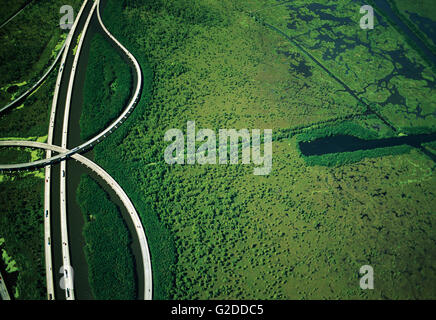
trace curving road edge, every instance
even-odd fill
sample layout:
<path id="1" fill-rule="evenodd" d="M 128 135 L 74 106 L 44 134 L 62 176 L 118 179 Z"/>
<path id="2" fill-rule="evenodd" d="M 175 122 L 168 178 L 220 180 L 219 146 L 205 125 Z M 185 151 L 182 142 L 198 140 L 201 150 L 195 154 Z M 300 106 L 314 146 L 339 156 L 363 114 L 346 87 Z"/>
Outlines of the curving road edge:
<path id="1" fill-rule="evenodd" d="M 97 4 L 98 8 L 97 13 L 99 22 L 103 30 L 112 41 L 116 43 L 134 65 L 137 76 L 137 84 L 133 95 L 127 107 L 123 111 L 120 116 L 105 129 L 94 137 L 80 145 L 68 151 L 52 157 L 40 160 L 26 163 L 5 165 L 0 163 L 0 169 L 5 171 L 33 169 L 60 162 L 69 158 L 73 155 L 84 151 L 91 148 L 96 144 L 100 142 L 113 132 L 120 125 L 124 122 L 133 110 L 140 97 L 142 85 L 142 72 L 139 64 L 134 56 L 109 32 L 103 23 L 100 13 L 100 0 L 97 0 Z"/>
<path id="2" fill-rule="evenodd" d="M 24 6 L 24 7 L 14 14 L 8 19 L 0 25 L 0 29 L 7 25 L 10 22 L 30 5 L 33 3 L 33 0 L 31 1 Z"/>
<path id="3" fill-rule="evenodd" d="M 135 91 L 128 105 L 117 119 L 111 123 L 108 127 L 91 139 L 71 150 L 64 148 L 52 145 L 52 139 L 54 127 L 54 118 L 58 96 L 58 90 L 62 76 L 63 66 L 62 64 L 56 85 L 49 127 L 49 136 L 48 143 L 42 143 L 31 141 L 0 141 L 0 146 L 7 147 L 11 146 L 37 148 L 47 150 L 47 155 L 46 159 L 36 161 L 27 163 L 7 165 L 0 165 L 0 171 L 27 170 L 46 166 L 46 188 L 50 186 L 50 165 L 65 160 L 69 158 L 73 158 L 92 170 L 108 183 L 110 187 L 114 190 L 129 212 L 138 237 L 141 249 L 144 274 L 144 300 L 152 300 L 152 274 L 150 253 L 146 237 L 138 214 L 135 208 L 125 192 L 113 178 L 103 169 L 96 164 L 79 153 L 91 148 L 102 140 L 127 119 L 135 107 L 139 99 L 142 86 L 142 72 L 139 64 L 135 58 L 107 29 L 103 23 L 100 13 L 100 0 L 96 0 L 93 9 L 97 6 L 97 13 L 99 22 L 103 30 L 111 40 L 117 44 L 133 64 L 137 75 L 137 82 Z M 69 47 L 75 27 L 74 25 L 65 43 Z M 68 49 L 64 50 L 63 63 L 67 55 Z M 51 265 L 50 267 L 51 281 L 51 286 L 53 286 Z M 60 153 L 55 156 L 51 156 L 51 152 Z M 50 261 L 51 259 L 51 249 L 46 247 L 46 251 L 50 250 Z M 87 0 L 85 0 L 81 10 L 81 12 L 87 1 Z M 46 235 L 46 244 L 47 242 L 47 233 Z"/>
<path id="4" fill-rule="evenodd" d="M 144 300 L 152 300 L 152 274 L 151 261 L 148 244 L 142 224 L 141 220 L 133 204 L 125 192 L 117 182 L 102 168 L 87 158 L 79 154 L 75 154 L 71 157 L 76 160 L 94 172 L 99 176 L 112 188 L 123 203 L 130 215 L 129 215 L 135 227 L 141 249 L 142 258 L 144 273 Z M 45 143 L 30 141 L 10 140 L 12 141 L 0 141 L 0 147 L 27 147 L 48 150 L 59 153 L 65 153 L 69 151 L 63 148 Z"/>
<path id="5" fill-rule="evenodd" d="M 38 81 L 30 88 L 25 92 L 15 99 L 0 109 L 0 113 L 4 112 L 6 110 L 19 104 L 33 92 L 37 89 L 48 76 L 54 68 L 58 62 L 64 51 L 66 44 L 66 40 L 63 45 L 51 66 L 48 69 Z"/>

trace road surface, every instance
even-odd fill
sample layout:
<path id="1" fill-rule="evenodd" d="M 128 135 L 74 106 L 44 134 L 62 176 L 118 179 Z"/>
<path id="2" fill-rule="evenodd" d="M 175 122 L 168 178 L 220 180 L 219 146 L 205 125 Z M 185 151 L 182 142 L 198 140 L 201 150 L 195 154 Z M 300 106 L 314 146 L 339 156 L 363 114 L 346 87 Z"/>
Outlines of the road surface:
<path id="1" fill-rule="evenodd" d="M 151 262 L 148 244 L 140 218 L 133 204 L 127 195 L 118 183 L 102 168 L 87 158 L 79 154 L 75 154 L 71 157 L 93 171 L 99 176 L 112 188 L 123 203 L 130 215 L 129 215 L 135 227 L 136 233 L 138 237 L 141 250 L 142 260 L 144 268 L 144 300 L 152 300 L 152 273 Z M 17 140 L 13 141 L 0 141 L 0 147 L 25 147 L 49 150 L 60 153 L 65 153 L 69 150 L 60 147 L 43 143 L 31 141 L 24 141 Z"/>
<path id="2" fill-rule="evenodd" d="M 47 153 L 46 159 L 24 164 L 10 165 L 0 165 L 0 171 L 31 169 L 46 165 L 46 194 L 50 192 L 50 165 L 57 162 L 61 161 L 61 210 L 61 216 L 66 222 L 65 186 L 66 168 L 62 166 L 66 159 L 73 158 L 92 170 L 100 176 L 117 194 L 125 206 L 134 225 L 140 244 L 144 273 L 144 299 L 152 300 L 152 274 L 150 254 L 147 241 L 140 218 L 128 196 L 115 180 L 105 171 L 95 163 L 79 154 L 102 140 L 121 124 L 122 124 L 135 107 L 139 99 L 142 86 L 142 73 L 139 64 L 132 54 L 107 30 L 102 21 L 100 13 L 100 1 L 96 0 L 85 24 L 87 26 L 93 11 L 97 6 L 98 20 L 103 30 L 113 42 L 119 46 L 133 64 L 137 75 L 137 81 L 134 93 L 127 106 L 118 118 L 98 135 L 77 147 L 67 150 L 68 115 L 69 113 L 71 94 L 73 87 L 76 65 L 80 55 L 80 48 L 86 32 L 81 37 L 71 72 L 65 113 L 63 130 L 62 147 L 52 145 L 55 116 L 62 76 L 63 68 L 74 31 L 70 32 L 66 42 L 67 49 L 63 52 L 62 63 L 56 84 L 50 119 L 48 143 L 41 143 L 29 141 L 1 141 L 0 146 L 15 146 L 45 149 Z M 66 282 L 67 294 L 67 298 L 74 298 L 73 286 L 66 276 L 70 266 L 67 254 L 68 250 L 68 238 L 65 221 L 62 225 L 63 248 L 64 264 L 64 273 Z M 45 226 L 48 230 L 46 236 L 46 251 L 51 252 L 48 243 L 50 230 L 49 220 Z M 48 200 L 45 214 L 50 215 L 49 196 Z M 53 290 L 52 270 L 50 266 L 49 272 L 51 279 L 51 290 Z M 58 152 L 57 156 L 52 156 L 52 152 Z M 81 7 L 82 11 L 87 1 Z M 74 29 L 79 19 L 76 19 Z"/>
<path id="3" fill-rule="evenodd" d="M 65 160 L 61 162 L 60 175 L 60 200 L 61 228 L 62 250 L 64 272 L 66 300 L 75 300 L 74 287 L 74 281 L 71 270 L 72 270 L 70 255 L 67 220 L 67 207 L 66 186 L 67 170 Z M 67 148 L 68 132 L 68 125 L 71 105 L 71 101 L 76 71 L 83 43 L 92 17 L 98 2 L 95 2 L 91 9 L 83 28 L 74 58 L 69 80 L 64 115 L 61 146 L 65 149 Z"/>
<path id="4" fill-rule="evenodd" d="M 5 170 L 5 171 L 33 169 L 60 162 L 69 158 L 76 153 L 81 153 L 91 148 L 96 144 L 100 142 L 113 132 L 116 128 L 124 122 L 133 110 L 140 97 L 142 85 L 142 72 L 139 64 L 135 58 L 106 28 L 102 21 L 100 13 L 100 1 L 97 1 L 98 8 L 97 13 L 99 22 L 103 30 L 108 36 L 127 56 L 134 66 L 137 76 L 137 81 L 134 93 L 129 103 L 118 118 L 114 121 L 105 129 L 94 137 L 80 145 L 64 153 L 48 158 L 27 163 L 4 165 L 0 165 L 0 170 Z"/>
<path id="5" fill-rule="evenodd" d="M 4 280 L 3 276 L 0 271 L 0 295 L 3 301 L 4 300 L 11 300 L 5 283 Z"/>
<path id="6" fill-rule="evenodd" d="M 51 249 L 52 245 L 51 240 L 51 210 L 50 206 L 51 186 L 51 165 L 45 167 L 45 185 L 44 208 L 44 227 L 45 249 L 46 274 L 47 292 L 47 298 L 51 300 L 55 299 L 55 290 L 53 280 L 53 272 L 52 253 Z M 54 126 L 60 88 L 65 64 L 71 44 L 78 23 L 88 0 L 85 0 L 82 5 L 77 15 L 74 23 L 68 35 L 64 45 L 65 49 L 61 61 L 61 67 L 59 71 L 55 87 L 49 124 L 47 143 L 51 145 L 53 142 Z M 47 150 L 46 154 L 46 158 L 50 158 L 52 155 L 52 150 Z"/>

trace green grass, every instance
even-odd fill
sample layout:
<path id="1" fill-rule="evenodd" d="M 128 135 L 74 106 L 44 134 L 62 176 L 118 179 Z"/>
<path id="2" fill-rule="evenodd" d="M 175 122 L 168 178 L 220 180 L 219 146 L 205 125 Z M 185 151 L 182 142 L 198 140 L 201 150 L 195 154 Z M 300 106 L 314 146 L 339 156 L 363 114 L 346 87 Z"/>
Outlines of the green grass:
<path id="1" fill-rule="evenodd" d="M 430 130 L 435 130 L 434 112 L 436 108 L 435 101 L 434 78 L 435 74 L 432 68 L 395 28 L 389 25 L 384 18 L 375 20 L 375 29 L 363 31 L 359 27 L 360 14 L 359 9 L 363 2 L 347 0 L 339 1 L 324 0 L 313 3 L 306 1 L 298 1 L 284 5 L 258 11 L 255 15 L 277 28 L 291 39 L 351 89 L 362 100 L 400 131 L 415 127 L 426 127 Z"/>
<path id="2" fill-rule="evenodd" d="M 29 162 L 31 158 L 31 156 L 29 150 L 24 150 L 21 148 L 6 148 L 8 149 L 4 149 L 0 150 L 0 158 L 3 164 L 7 164 L 20 163 Z"/>
<path id="3" fill-rule="evenodd" d="M 375 139 L 379 137 L 375 132 L 364 128 L 359 125 L 352 122 L 342 122 L 344 123 L 337 124 L 333 126 L 327 126 L 323 128 L 312 130 L 298 135 L 297 140 L 300 141 L 308 141 L 315 140 L 321 138 L 333 136 L 338 135 L 352 135 L 359 138 L 367 140 Z"/>
<path id="4" fill-rule="evenodd" d="M 119 21 L 122 11 L 121 3 L 109 1 L 104 13 L 103 18 L 109 29 L 121 43 L 125 44 L 138 60 L 142 67 L 144 85 L 142 92 L 141 101 L 123 125 L 119 128 L 102 143 L 95 147 L 95 160 L 109 172 L 126 191 L 139 213 L 144 226 L 152 257 L 154 289 L 153 294 L 153 299 L 169 299 L 173 281 L 173 273 L 175 258 L 172 236 L 159 219 L 144 191 L 144 186 L 142 180 L 135 179 L 137 170 L 143 170 L 144 162 L 138 162 L 138 157 L 129 158 L 131 161 L 125 162 L 125 150 L 119 148 L 128 134 L 132 126 L 147 114 L 147 102 L 150 98 L 151 86 L 153 75 L 146 57 L 140 53 L 139 48 L 128 38 L 128 34 Z M 108 105 L 107 108 L 117 108 L 117 105 Z M 125 65 L 116 67 L 125 68 Z"/>
<path id="5" fill-rule="evenodd" d="M 436 41 L 434 37 L 436 33 L 436 6 L 431 1 L 421 0 L 417 1 L 397 0 L 389 0 L 391 7 L 398 12 L 403 20 L 416 35 L 421 38 L 432 51 L 436 55 Z"/>
<path id="6" fill-rule="evenodd" d="M 301 153 L 299 146 L 300 142 L 310 142 L 322 138 L 331 137 L 339 135 L 344 135 L 353 136 L 365 140 L 382 139 L 380 138 L 392 137 L 392 134 L 386 134 L 386 131 L 380 130 L 380 122 L 372 122 L 372 127 L 364 126 L 365 122 L 360 121 L 360 123 L 352 122 L 344 122 L 319 128 L 315 128 L 306 130 L 303 133 L 296 135 L 297 147 L 302 157 L 308 165 L 312 166 L 316 165 L 327 166 L 338 166 L 350 164 L 358 162 L 365 158 L 381 157 L 391 155 L 398 155 L 411 152 L 412 147 L 408 145 L 393 146 L 366 150 L 359 150 L 351 152 L 331 153 L 320 155 L 313 155 L 307 156 Z M 374 131 L 374 124 L 376 124 L 379 131 Z"/>
<path id="7" fill-rule="evenodd" d="M 368 150 L 361 150 L 350 152 L 333 153 L 329 154 L 321 155 L 314 155 L 308 156 L 302 155 L 308 165 L 315 166 L 313 165 L 330 166 L 338 166 L 350 164 L 358 162 L 365 158 L 369 158 L 382 157 L 392 155 L 400 155 L 405 153 L 409 153 L 412 149 L 412 147 L 407 145 L 402 145 L 400 146 L 395 146 L 379 148 Z"/>

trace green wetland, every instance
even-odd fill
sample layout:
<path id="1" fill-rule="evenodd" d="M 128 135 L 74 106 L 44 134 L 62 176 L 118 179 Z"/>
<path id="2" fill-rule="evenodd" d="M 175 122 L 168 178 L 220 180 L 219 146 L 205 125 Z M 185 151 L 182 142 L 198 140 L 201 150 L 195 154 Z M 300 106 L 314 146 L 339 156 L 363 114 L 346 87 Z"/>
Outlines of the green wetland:
<path id="1" fill-rule="evenodd" d="M 94 160 L 113 176 L 130 197 L 142 220 L 151 251 L 155 299 L 434 299 L 436 295 L 436 210 L 435 178 L 436 80 L 433 40 L 434 8 L 423 1 L 371 1 L 375 8 L 375 29 L 360 30 L 360 8 L 365 2 L 356 0 L 285 1 L 203 0 L 106 0 L 102 19 L 113 34 L 139 61 L 143 74 L 144 85 L 139 103 L 126 122 L 93 150 Z M 135 298 L 135 256 L 130 247 L 131 237 L 117 208 L 95 181 L 86 176 L 81 182 L 76 196 L 82 211 L 90 287 L 96 298 Z M 255 176 L 250 165 L 168 165 L 164 160 L 165 132 L 172 128 L 185 130 L 187 121 L 195 121 L 198 128 L 273 129 L 273 169 L 268 176 Z M 84 81 L 80 127 L 83 140 L 99 131 L 119 113 L 131 93 L 134 80 L 126 63 L 102 37 L 96 36 L 91 39 L 88 67 Z M 39 270 L 42 266 L 42 183 L 41 179 L 27 172 L 28 183 L 7 174 L 0 184 L 8 198 L 18 189 L 26 203 L 26 213 L 32 216 L 25 233 L 13 233 L 21 218 L 3 195 L 0 236 L 6 239 L 3 245 L 23 270 Z M 46 95 L 43 86 L 34 95 L 42 94 L 33 105 L 28 102 L 0 118 L 3 137 L 44 138 L 48 109 L 38 104 Z M 10 278 L 19 287 L 29 285 L 33 296 L 43 295 L 43 278 L 25 282 L 26 271 L 22 271 Z M 375 290 L 360 290 L 359 270 L 362 265 L 372 265 L 375 271 Z M 10 148 L 11 154 L 2 153 L 2 162 L 18 161 L 33 156 Z M 117 282 L 124 287 L 114 297 L 111 283 L 100 270 L 117 273 Z M 35 240 L 28 248 L 20 247 L 15 237 Z M 106 269 L 115 252 L 121 256 L 113 269 Z M 28 110 L 41 118 L 39 127 L 23 110 Z M 113 242 L 103 230 L 118 234 L 121 241 Z M 111 248 L 107 254 L 96 253 L 94 248 Z M 21 80 L 17 78 L 6 80 L 4 86 Z"/>
<path id="2" fill-rule="evenodd" d="M 432 67 L 401 33 L 377 13 L 375 30 L 365 31 L 358 28 L 360 1 L 295 1 L 281 5 L 274 1 L 186 1 L 135 1 L 117 2 L 109 0 L 103 17 L 115 35 L 140 60 L 146 84 L 138 106 L 123 126 L 95 149 L 95 158 L 125 189 L 140 212 L 150 244 L 153 266 L 155 298 L 212 299 L 218 298 L 319 299 L 434 298 L 435 231 L 434 162 L 421 144 L 434 138 L 435 120 L 435 74 Z M 275 135 L 273 147 L 273 170 L 269 176 L 252 176 L 252 167 L 239 165 L 217 166 L 210 165 L 168 166 L 163 160 L 164 134 L 170 128 L 184 129 L 187 120 L 194 120 L 201 128 L 272 128 Z M 365 140 L 388 139 L 382 148 L 318 155 L 311 159 L 303 155 L 298 146 L 300 142 L 347 134 Z M 364 291 L 359 288 L 359 267 L 365 264 L 373 265 L 377 272 L 377 290 Z M 416 141 L 408 141 L 407 135 L 416 135 Z"/>

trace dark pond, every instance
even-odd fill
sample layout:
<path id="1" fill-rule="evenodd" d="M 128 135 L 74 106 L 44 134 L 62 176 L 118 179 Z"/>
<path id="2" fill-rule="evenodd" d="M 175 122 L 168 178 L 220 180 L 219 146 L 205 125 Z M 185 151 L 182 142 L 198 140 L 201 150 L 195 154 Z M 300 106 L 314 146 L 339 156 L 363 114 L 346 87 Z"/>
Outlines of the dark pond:
<path id="1" fill-rule="evenodd" d="M 431 134 L 424 134 L 382 139 L 364 140 L 353 136 L 345 135 L 340 135 L 318 139 L 310 142 L 300 142 L 300 149 L 303 155 L 307 156 L 316 155 L 320 155 L 332 153 L 348 152 L 395 146 L 404 145 L 408 145 L 419 148 L 422 143 L 434 141 L 436 140 L 436 133 Z"/>

